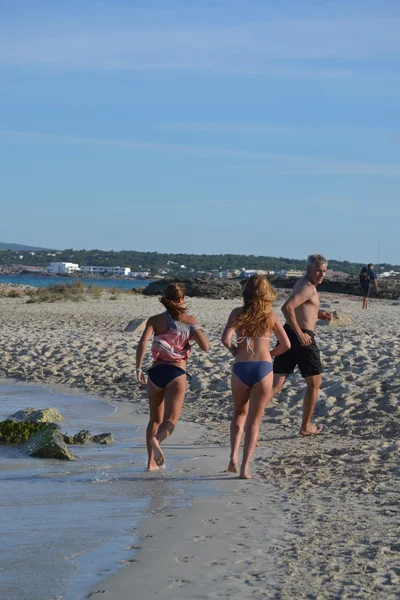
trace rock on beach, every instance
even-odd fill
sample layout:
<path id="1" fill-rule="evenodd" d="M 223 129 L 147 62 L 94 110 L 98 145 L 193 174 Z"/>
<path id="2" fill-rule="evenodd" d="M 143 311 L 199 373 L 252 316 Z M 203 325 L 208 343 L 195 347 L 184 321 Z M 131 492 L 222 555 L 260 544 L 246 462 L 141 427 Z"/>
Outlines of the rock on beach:
<path id="1" fill-rule="evenodd" d="M 192 297 L 199 297 L 219 299 L 231 299 L 240 297 L 242 292 L 242 287 L 239 281 L 220 279 L 186 278 L 176 278 L 172 279 L 165 279 L 153 282 L 148 285 L 143 292 L 143 295 L 148 296 L 156 295 L 161 296 L 166 287 L 169 283 L 182 283 L 185 287 L 187 296 Z"/>
<path id="2" fill-rule="evenodd" d="M 63 436 L 58 425 L 51 423 L 47 423 L 43 429 L 23 443 L 20 447 L 21 453 L 28 454 L 33 457 L 63 460 L 75 460 L 75 458 L 68 448 L 64 441 Z"/>
<path id="3" fill-rule="evenodd" d="M 37 409 L 30 407 L 12 414 L 10 418 L 18 421 L 25 422 L 48 423 L 52 423 L 58 421 L 63 421 L 64 417 L 60 414 L 58 410 L 54 408 L 41 409 Z"/>

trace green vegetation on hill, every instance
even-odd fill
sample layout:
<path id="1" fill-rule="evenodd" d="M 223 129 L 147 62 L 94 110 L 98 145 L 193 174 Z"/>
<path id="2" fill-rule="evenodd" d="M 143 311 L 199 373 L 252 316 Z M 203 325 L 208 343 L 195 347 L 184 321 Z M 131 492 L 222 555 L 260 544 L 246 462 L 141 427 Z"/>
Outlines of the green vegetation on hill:
<path id="1" fill-rule="evenodd" d="M 4 250 L 0 250 L 0 266 L 13 265 L 20 265 L 46 267 L 49 262 L 72 262 L 80 265 L 129 267 L 133 271 L 148 271 L 152 274 L 156 274 L 161 270 L 169 270 L 169 274 L 184 274 L 239 269 L 259 269 L 276 271 L 282 269 L 305 269 L 305 259 L 292 259 L 281 257 L 275 257 L 233 254 L 210 255 L 204 254 L 199 255 L 191 254 L 172 254 L 153 252 L 123 251 L 79 250 L 67 249 L 62 251 L 52 252 L 45 250 L 31 252 Z M 329 259 L 329 268 L 338 271 L 342 271 L 353 275 L 358 274 L 362 264 L 344 261 Z M 400 270 L 400 266 L 381 263 L 380 267 L 384 270 Z M 182 270 L 181 265 L 187 267 Z"/>
<path id="2" fill-rule="evenodd" d="M 9 250 L 17 252 L 24 251 L 34 251 L 39 250 L 48 251 L 48 250 L 44 248 L 40 248 L 32 246 L 23 245 L 14 243 L 10 243 L 0 242 L 0 249 L 3 250 Z"/>

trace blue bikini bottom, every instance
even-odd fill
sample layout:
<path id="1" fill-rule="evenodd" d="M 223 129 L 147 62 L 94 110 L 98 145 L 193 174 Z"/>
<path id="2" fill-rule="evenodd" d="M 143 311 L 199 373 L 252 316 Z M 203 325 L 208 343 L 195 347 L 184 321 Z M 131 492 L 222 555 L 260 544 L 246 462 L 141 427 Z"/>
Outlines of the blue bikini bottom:
<path id="1" fill-rule="evenodd" d="M 272 372 L 273 366 L 271 362 L 267 361 L 250 361 L 246 362 L 238 362 L 234 364 L 233 368 L 233 372 L 241 381 L 245 386 L 251 387 L 255 385 L 265 377 Z"/>
<path id="2" fill-rule="evenodd" d="M 187 375 L 189 380 L 189 377 L 186 371 L 174 365 L 163 364 L 159 364 L 152 367 L 147 371 L 149 378 L 154 385 L 162 389 L 163 389 L 172 381 L 178 377 L 182 375 Z"/>

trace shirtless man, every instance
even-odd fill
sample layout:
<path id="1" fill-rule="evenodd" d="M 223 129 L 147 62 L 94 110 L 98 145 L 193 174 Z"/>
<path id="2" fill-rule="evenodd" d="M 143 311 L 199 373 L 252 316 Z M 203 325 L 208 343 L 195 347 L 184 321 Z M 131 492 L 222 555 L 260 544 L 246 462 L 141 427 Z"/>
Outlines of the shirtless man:
<path id="1" fill-rule="evenodd" d="M 274 359 L 273 369 L 274 375 L 272 397 L 282 389 L 289 374 L 293 373 L 295 366 L 298 366 L 307 386 L 304 398 L 303 417 L 300 434 L 305 436 L 314 435 L 320 433 L 322 426 L 311 425 L 311 419 L 315 406 L 322 380 L 322 368 L 319 350 L 313 333 L 317 319 L 330 322 L 332 317 L 330 313 L 319 310 L 320 302 L 316 286 L 322 282 L 326 274 L 327 268 L 327 260 L 322 256 L 317 254 L 308 256 L 306 274 L 294 284 L 291 295 L 282 308 L 286 321 L 284 328 L 291 343 L 291 348 Z"/>

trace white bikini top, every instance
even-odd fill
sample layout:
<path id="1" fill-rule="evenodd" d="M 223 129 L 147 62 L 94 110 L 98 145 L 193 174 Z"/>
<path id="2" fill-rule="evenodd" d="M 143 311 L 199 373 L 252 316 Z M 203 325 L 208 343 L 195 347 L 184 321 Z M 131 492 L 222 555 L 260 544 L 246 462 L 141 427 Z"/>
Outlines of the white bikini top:
<path id="1" fill-rule="evenodd" d="M 250 345 L 252 340 L 257 339 L 263 339 L 267 340 L 271 339 L 269 337 L 261 336 L 249 337 L 251 336 L 241 336 L 236 338 L 237 343 L 239 344 L 244 341 L 246 340 L 247 346 L 247 351 L 253 353 L 251 354 L 255 355 L 254 349 Z"/>

